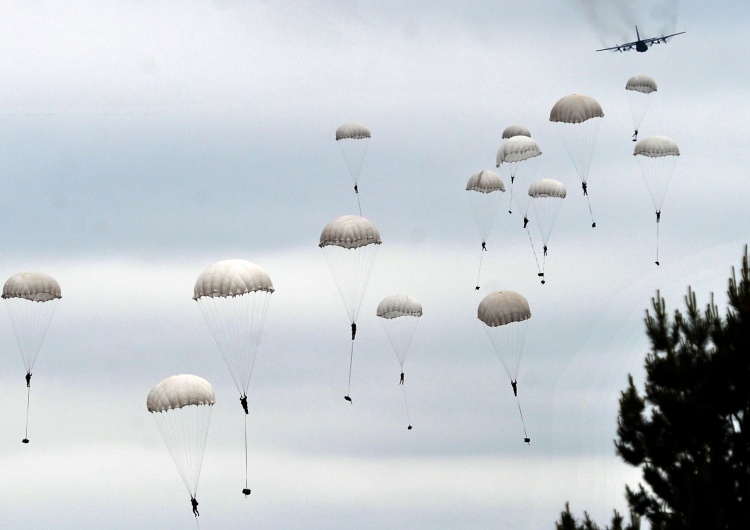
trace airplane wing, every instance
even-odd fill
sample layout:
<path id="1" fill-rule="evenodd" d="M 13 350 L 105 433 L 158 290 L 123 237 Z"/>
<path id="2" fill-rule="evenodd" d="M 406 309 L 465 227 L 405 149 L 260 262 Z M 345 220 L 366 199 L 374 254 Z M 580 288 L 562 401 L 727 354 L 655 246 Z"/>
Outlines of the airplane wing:
<path id="1" fill-rule="evenodd" d="M 666 43 L 669 38 L 685 33 L 686 32 L 681 32 L 673 34 L 659 37 L 643 39 L 643 43 L 649 46 L 654 45 L 652 44 Z"/>
<path id="2" fill-rule="evenodd" d="M 636 41 L 628 43 L 619 45 L 612 47 L 596 50 L 597 51 L 619 51 L 621 52 L 630 50 L 635 49 Z"/>

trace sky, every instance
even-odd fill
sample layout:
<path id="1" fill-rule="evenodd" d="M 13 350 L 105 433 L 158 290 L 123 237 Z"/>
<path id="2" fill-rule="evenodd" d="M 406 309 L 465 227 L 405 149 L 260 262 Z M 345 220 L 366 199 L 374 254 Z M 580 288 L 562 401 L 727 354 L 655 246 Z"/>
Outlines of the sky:
<path id="1" fill-rule="evenodd" d="M 168 375 L 198 374 L 214 384 L 216 395 L 198 490 L 201 528 L 552 528 L 567 500 L 576 514 L 586 510 L 602 523 L 624 507 L 624 485 L 637 483 L 638 473 L 614 456 L 617 400 L 630 372 L 640 384 L 648 346 L 642 318 L 658 288 L 671 311 L 682 306 L 688 284 L 705 305 L 711 292 L 722 309 L 731 268 L 740 264 L 750 219 L 747 144 L 746 8 L 727 3 L 539 1 L 416 2 L 291 1 L 280 7 L 275 2 L 197 1 L 80 2 L 70 6 L 48 1 L 0 2 L 0 221 L 3 235 L 0 276 L 37 269 L 57 278 L 63 292 L 34 369 L 28 444 L 21 444 L 25 422 L 25 373 L 9 318 L 0 318 L 0 384 L 5 397 L 0 422 L 0 525 L 4 528 L 188 528 L 194 525 L 187 493 L 145 402 L 149 390 Z M 500 211 L 488 239 L 480 290 L 474 291 L 480 240 L 464 186 L 473 172 L 493 168 L 504 127 L 517 123 L 527 126 L 542 149 L 536 176 L 562 181 L 568 189 L 550 240 L 546 284 L 540 284 L 528 239 L 517 218 Z M 233 382 L 191 294 L 197 275 L 216 261 L 237 258 L 257 263 L 275 284 L 249 394 L 248 453 L 251 495 L 244 498 L 243 417 Z M 317 242 L 322 230 L 335 217 L 358 212 L 351 181 L 334 134 L 340 123 L 364 122 L 372 133 L 359 184 L 363 215 L 378 227 L 382 240 L 360 312 L 352 375 L 352 406 L 345 402 L 350 340 L 348 317 Z M 624 82 L 640 72 L 652 76 L 660 87 L 639 130 L 672 138 L 681 150 L 660 217 L 660 267 L 655 266 L 654 209 L 632 153 L 632 123 Z M 499 359 L 476 316 L 478 303 L 490 291 L 510 289 L 526 296 L 531 312 L 518 381 L 530 445 L 524 444 L 516 403 Z M 594 230 L 577 175 L 548 114 L 557 99 L 573 92 L 596 97 L 604 111 L 588 178 Z M 374 312 L 378 302 L 392 293 L 410 293 L 425 308 L 404 366 L 413 430 L 407 431 L 396 357 Z M 642 37 L 683 30 L 687 32 L 643 54 L 593 51 L 634 39 L 636 23 Z"/>

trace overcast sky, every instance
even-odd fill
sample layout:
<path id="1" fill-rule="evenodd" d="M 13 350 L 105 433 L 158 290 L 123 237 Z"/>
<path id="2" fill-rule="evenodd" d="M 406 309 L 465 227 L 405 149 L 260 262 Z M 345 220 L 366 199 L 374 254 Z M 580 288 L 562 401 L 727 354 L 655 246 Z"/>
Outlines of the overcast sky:
<path id="1" fill-rule="evenodd" d="M 200 375 L 215 385 L 216 397 L 198 492 L 201 528 L 554 528 L 565 502 L 605 523 L 613 508 L 624 509 L 624 484 L 639 477 L 614 456 L 617 399 L 631 372 L 641 382 L 647 345 L 642 316 L 657 288 L 674 310 L 691 284 L 704 305 L 712 291 L 723 308 L 730 267 L 739 265 L 750 219 L 748 168 L 747 11 L 729 3 L 539 1 L 425 2 L 296 1 L 287 3 L 207 1 L 0 2 L 0 182 L 2 241 L 0 277 L 28 270 L 42 270 L 58 280 L 63 293 L 34 370 L 29 445 L 22 444 L 26 400 L 24 370 L 9 317 L 0 318 L 0 384 L 5 397 L 0 422 L 0 526 L 4 528 L 189 528 L 194 526 L 187 492 L 145 404 L 147 392 L 162 379 L 179 372 Z M 546 285 L 540 285 L 527 235 L 502 207 L 487 243 L 481 291 L 474 291 L 480 240 L 464 186 L 472 172 L 493 168 L 503 128 L 516 122 L 527 126 L 542 149 L 536 176 L 560 180 L 569 188 L 550 241 Z M 250 498 L 244 498 L 242 414 L 232 380 L 192 295 L 194 281 L 209 264 L 228 258 L 248 259 L 266 269 L 275 287 L 249 394 Z M 333 135 L 339 124 L 351 121 L 363 122 L 373 131 L 360 181 L 363 214 L 379 228 L 383 240 L 360 313 L 352 380 L 353 406 L 344 402 L 350 342 L 348 317 L 317 242 L 321 229 L 336 216 L 358 212 L 349 174 Z M 672 138 L 682 150 L 662 209 L 660 267 L 655 266 L 654 209 L 633 155 L 632 126 L 625 82 L 640 72 L 654 77 L 660 87 L 641 126 L 641 138 L 655 133 Z M 500 288 L 525 295 L 532 313 L 518 379 L 531 444 L 526 446 L 507 376 L 475 314 L 481 297 Z M 598 228 L 592 229 L 580 182 L 548 115 L 558 98 L 576 92 L 596 97 L 604 112 L 589 176 L 589 195 Z M 407 431 L 397 360 L 374 313 L 379 300 L 393 293 L 408 293 L 421 301 L 425 311 L 404 365 L 413 431 Z M 636 23 L 642 37 L 687 31 L 646 53 L 593 52 L 634 38 Z"/>

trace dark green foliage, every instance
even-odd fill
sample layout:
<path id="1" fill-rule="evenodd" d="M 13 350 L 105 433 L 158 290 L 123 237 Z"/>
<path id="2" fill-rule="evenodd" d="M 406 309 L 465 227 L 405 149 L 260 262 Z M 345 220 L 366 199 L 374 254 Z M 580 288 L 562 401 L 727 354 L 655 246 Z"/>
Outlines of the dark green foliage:
<path id="1" fill-rule="evenodd" d="M 691 288 L 685 298 L 686 312 L 675 311 L 673 319 L 669 317 L 664 300 L 658 292 L 653 302 L 653 313 L 646 311 L 646 330 L 653 349 L 646 357 L 646 380 L 643 395 L 638 390 L 630 376 L 628 387 L 621 393 L 616 445 L 616 452 L 626 462 L 642 469 L 643 484 L 634 489 L 626 486 L 626 497 L 636 524 L 638 516 L 645 517 L 654 530 L 723 529 L 750 529 L 750 438 L 745 428 L 750 409 L 750 273 L 746 248 L 739 282 L 733 270 L 728 289 L 729 307 L 724 317 L 712 301 L 701 311 Z M 567 506 L 557 528 L 577 530 L 597 527 L 586 516 L 581 524 L 576 523 Z M 622 518 L 615 512 L 611 530 L 622 527 Z"/>

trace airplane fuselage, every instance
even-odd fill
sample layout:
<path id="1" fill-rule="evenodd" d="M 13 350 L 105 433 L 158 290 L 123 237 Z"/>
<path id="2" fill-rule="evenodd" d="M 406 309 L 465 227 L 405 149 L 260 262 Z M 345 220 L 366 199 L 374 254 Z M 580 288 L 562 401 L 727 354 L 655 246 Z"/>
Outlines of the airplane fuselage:
<path id="1" fill-rule="evenodd" d="M 640 40 L 638 40 L 635 44 L 635 48 L 637 52 L 644 52 L 648 51 L 648 47 L 644 41 Z"/>

